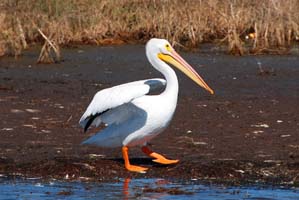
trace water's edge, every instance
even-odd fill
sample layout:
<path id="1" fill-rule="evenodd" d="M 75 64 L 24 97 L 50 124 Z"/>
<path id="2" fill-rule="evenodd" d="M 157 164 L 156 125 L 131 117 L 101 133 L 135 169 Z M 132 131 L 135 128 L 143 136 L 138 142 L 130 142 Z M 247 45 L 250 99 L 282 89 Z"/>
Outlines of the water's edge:
<path id="1" fill-rule="evenodd" d="M 39 178 L 30 178 L 24 179 L 20 178 L 14 179 L 10 179 L 3 177 L 0 180 L 0 199 L 13 199 L 17 198 L 26 199 L 83 199 L 87 198 L 124 199 L 133 199 L 137 198 L 146 199 L 195 199 L 199 198 L 208 199 L 268 199 L 270 200 L 299 199 L 299 188 L 278 186 L 270 186 L 257 184 L 249 186 L 227 186 L 220 184 L 210 184 L 202 183 L 198 180 L 191 180 L 186 182 L 182 182 L 174 180 L 158 179 L 124 179 L 114 182 L 101 183 L 89 182 L 82 182 L 78 181 L 72 182 L 55 180 L 55 179 L 46 181 Z"/>

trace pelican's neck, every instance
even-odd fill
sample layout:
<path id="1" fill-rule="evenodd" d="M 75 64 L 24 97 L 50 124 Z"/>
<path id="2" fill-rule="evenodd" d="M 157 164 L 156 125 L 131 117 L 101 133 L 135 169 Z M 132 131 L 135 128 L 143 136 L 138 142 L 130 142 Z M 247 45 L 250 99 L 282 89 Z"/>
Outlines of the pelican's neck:
<path id="1" fill-rule="evenodd" d="M 165 94 L 171 94 L 176 96 L 178 95 L 178 91 L 179 87 L 178 84 L 178 80 L 174 70 L 167 64 L 161 61 L 162 62 L 164 66 L 162 70 L 159 70 L 164 76 L 166 80 L 166 87 L 164 91 L 162 92 Z"/>
<path id="2" fill-rule="evenodd" d="M 174 70 L 167 64 L 161 60 L 156 56 L 150 55 L 148 55 L 148 58 L 153 67 L 163 74 L 166 80 L 166 87 L 164 91 L 163 91 L 161 95 L 171 96 L 175 98 L 175 100 L 177 99 L 179 86 L 178 85 L 178 80 Z"/>

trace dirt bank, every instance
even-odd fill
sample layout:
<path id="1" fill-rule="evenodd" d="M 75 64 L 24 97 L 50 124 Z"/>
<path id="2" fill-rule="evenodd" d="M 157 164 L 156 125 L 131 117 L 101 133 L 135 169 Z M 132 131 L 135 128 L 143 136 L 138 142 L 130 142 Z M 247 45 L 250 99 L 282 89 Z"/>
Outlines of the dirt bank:
<path id="1" fill-rule="evenodd" d="M 143 155 L 138 147 L 130 151 L 132 163 L 148 166 L 150 168 L 147 174 L 128 173 L 124 168 L 120 149 L 104 149 L 79 145 L 81 141 L 88 136 L 78 127 L 78 120 L 96 91 L 106 87 L 135 80 L 161 76 L 146 61 L 143 46 L 123 46 L 119 47 L 79 47 L 75 49 L 64 50 L 64 62 L 50 65 L 34 64 L 39 52 L 33 50 L 27 52 L 20 59 L 4 58 L 0 59 L 0 135 L 0 174 L 20 174 L 33 176 L 90 180 L 112 180 L 116 178 L 137 177 L 151 177 L 187 179 L 193 178 L 205 180 L 241 182 L 264 181 L 271 183 L 298 184 L 299 164 L 299 56 L 253 56 L 237 57 L 209 52 L 182 54 L 197 70 L 215 91 L 215 95 L 211 96 L 179 73 L 180 93 L 178 107 L 173 121 L 168 129 L 160 136 L 151 142 L 154 150 L 171 158 L 180 159 L 180 164 L 165 167 L 154 163 Z"/>

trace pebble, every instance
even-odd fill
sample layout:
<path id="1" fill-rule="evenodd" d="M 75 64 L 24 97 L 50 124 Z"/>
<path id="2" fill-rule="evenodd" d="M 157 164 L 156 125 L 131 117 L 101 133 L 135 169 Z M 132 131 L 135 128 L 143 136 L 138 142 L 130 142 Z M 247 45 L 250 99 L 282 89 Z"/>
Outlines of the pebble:
<path id="1" fill-rule="evenodd" d="M 256 125 L 251 125 L 251 127 L 256 127 L 269 128 L 269 125 L 267 124 L 258 124 Z"/>
<path id="2" fill-rule="evenodd" d="M 265 132 L 260 130 L 256 130 L 252 132 L 255 134 L 261 133 Z"/>
<path id="3" fill-rule="evenodd" d="M 8 131 L 12 131 L 14 129 L 12 128 L 4 128 L 0 130 Z"/>
<path id="4" fill-rule="evenodd" d="M 27 112 L 32 113 L 36 113 L 41 111 L 37 109 L 36 109 L 25 109 Z"/>
<path id="5" fill-rule="evenodd" d="M 235 170 L 235 171 L 243 174 L 244 173 L 246 172 L 243 170 Z"/>
<path id="6" fill-rule="evenodd" d="M 65 179 L 69 179 L 69 175 L 67 173 L 65 176 Z"/>
<path id="7" fill-rule="evenodd" d="M 46 133 L 51 133 L 51 131 L 49 130 L 43 130 L 45 129 L 41 130 L 41 132 Z"/>
<path id="8" fill-rule="evenodd" d="M 280 137 L 285 138 L 286 137 L 290 137 L 292 135 L 287 134 L 285 135 L 280 135 Z"/>
<path id="9" fill-rule="evenodd" d="M 23 113 L 24 111 L 17 109 L 11 109 L 11 113 Z"/>
<path id="10" fill-rule="evenodd" d="M 34 129 L 37 127 L 31 124 L 23 124 L 23 127 L 35 128 Z"/>

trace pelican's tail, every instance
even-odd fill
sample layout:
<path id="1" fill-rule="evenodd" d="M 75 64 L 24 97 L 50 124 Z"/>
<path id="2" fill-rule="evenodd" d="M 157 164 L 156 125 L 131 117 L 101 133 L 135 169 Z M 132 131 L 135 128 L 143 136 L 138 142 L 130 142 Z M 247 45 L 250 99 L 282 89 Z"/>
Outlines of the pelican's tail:
<path id="1" fill-rule="evenodd" d="M 121 147 L 122 145 L 123 138 L 127 136 L 125 135 L 120 134 L 119 129 L 114 125 L 110 125 L 104 129 L 88 138 L 81 143 L 83 145 L 92 145 L 102 147 L 110 147 L 112 148 L 117 147 Z"/>

